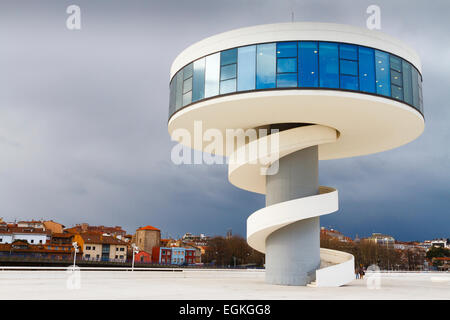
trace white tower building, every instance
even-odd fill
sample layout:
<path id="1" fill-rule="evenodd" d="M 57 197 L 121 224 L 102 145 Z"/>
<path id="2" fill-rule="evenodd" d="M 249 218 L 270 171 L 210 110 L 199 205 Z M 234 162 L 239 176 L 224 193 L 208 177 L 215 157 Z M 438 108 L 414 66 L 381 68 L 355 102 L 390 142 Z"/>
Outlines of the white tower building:
<path id="1" fill-rule="evenodd" d="M 336 189 L 318 185 L 318 161 L 365 155 L 392 149 L 412 141 L 424 131 L 421 64 L 416 52 L 400 41 L 380 32 L 344 25 L 317 23 L 283 23 L 237 29 L 207 38 L 190 46 L 177 57 L 171 67 L 170 100 L 168 130 L 173 139 L 178 139 L 177 128 L 195 135 L 195 123 L 200 120 L 203 131 L 213 129 L 221 135 L 225 147 L 227 129 L 278 129 L 269 136 L 259 135 L 232 149 L 215 150 L 215 152 L 233 159 L 241 150 L 247 157 L 230 163 L 228 177 L 231 183 L 242 189 L 266 195 L 266 206 L 251 215 L 247 221 L 247 239 L 250 246 L 266 254 L 266 281 L 274 284 L 305 285 L 312 282 L 319 286 L 339 286 L 354 280 L 354 260 L 352 255 L 332 250 L 320 249 L 320 233 L 319 216 L 338 211 L 338 193 Z M 178 142 L 195 149 L 209 151 L 209 142 L 183 139 Z M 250 152 L 252 147 L 272 147 L 271 137 L 277 139 L 276 150 L 263 155 Z"/>

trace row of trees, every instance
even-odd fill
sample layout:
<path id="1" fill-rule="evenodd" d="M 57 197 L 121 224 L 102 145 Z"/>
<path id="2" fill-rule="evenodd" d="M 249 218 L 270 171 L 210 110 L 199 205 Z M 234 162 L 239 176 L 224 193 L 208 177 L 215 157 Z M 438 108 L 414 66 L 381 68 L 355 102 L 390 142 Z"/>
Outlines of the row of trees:
<path id="1" fill-rule="evenodd" d="M 201 260 L 207 264 L 212 264 L 216 266 L 223 267 L 253 266 L 258 267 L 263 267 L 264 263 L 264 254 L 261 253 L 253 249 L 249 246 L 244 238 L 235 235 L 231 237 L 227 238 L 219 236 L 214 237 L 209 240 L 208 246 Z"/>
<path id="2" fill-rule="evenodd" d="M 425 256 L 425 251 L 420 249 L 413 249 L 397 250 L 391 247 L 376 244 L 368 241 L 354 242 L 343 242 L 331 237 L 321 236 L 321 247 L 347 252 L 353 254 L 355 258 L 355 265 L 366 268 L 370 265 L 375 264 L 385 270 L 420 270 L 423 266 L 426 258 L 432 258 Z M 253 249 L 249 246 L 244 238 L 236 235 L 228 238 L 217 236 L 210 239 L 207 250 L 202 258 L 202 262 L 220 267 L 231 267 L 248 266 L 263 267 L 265 262 L 265 258 L 263 254 Z"/>
<path id="3" fill-rule="evenodd" d="M 445 248 L 441 247 L 432 247 L 427 251 L 426 256 L 426 258 L 432 261 L 433 265 L 434 266 L 439 268 L 441 266 L 445 264 L 442 260 L 434 259 L 432 258 L 450 258 L 450 249 Z"/>
<path id="4" fill-rule="evenodd" d="M 417 248 L 413 248 L 402 250 L 398 250 L 385 245 L 380 245 L 370 241 L 352 242 L 343 242 L 331 237 L 326 237 L 321 237 L 321 247 L 347 252 L 353 254 L 355 258 L 355 265 L 366 268 L 370 265 L 375 264 L 384 270 L 418 270 L 422 269 L 425 261 L 425 250 Z"/>

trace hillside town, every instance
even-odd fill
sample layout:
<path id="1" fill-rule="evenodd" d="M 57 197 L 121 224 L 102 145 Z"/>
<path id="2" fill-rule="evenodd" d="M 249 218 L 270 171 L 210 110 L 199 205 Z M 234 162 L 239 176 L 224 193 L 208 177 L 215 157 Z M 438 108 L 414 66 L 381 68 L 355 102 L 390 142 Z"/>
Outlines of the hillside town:
<path id="1" fill-rule="evenodd" d="M 132 234 L 127 233 L 122 227 L 94 226 L 84 223 L 69 227 L 52 220 L 35 220 L 7 222 L 0 218 L 0 264 L 11 263 L 23 263 L 39 265 L 45 262 L 70 264 L 75 261 L 79 264 L 124 265 L 132 262 L 138 266 L 175 266 L 244 267 L 264 267 L 264 255 L 250 248 L 242 237 L 233 235 L 229 229 L 225 237 L 219 236 L 212 237 L 204 234 L 196 235 L 187 232 L 179 239 L 161 238 L 161 230 L 151 225 L 140 227 Z M 379 264 L 385 270 L 437 270 L 448 271 L 450 267 L 450 239 L 444 239 L 404 242 L 396 240 L 392 236 L 379 233 L 374 233 L 368 237 L 359 239 L 358 235 L 353 239 L 334 229 L 322 227 L 320 233 L 321 247 L 342 250 L 354 254 L 357 265 Z"/>

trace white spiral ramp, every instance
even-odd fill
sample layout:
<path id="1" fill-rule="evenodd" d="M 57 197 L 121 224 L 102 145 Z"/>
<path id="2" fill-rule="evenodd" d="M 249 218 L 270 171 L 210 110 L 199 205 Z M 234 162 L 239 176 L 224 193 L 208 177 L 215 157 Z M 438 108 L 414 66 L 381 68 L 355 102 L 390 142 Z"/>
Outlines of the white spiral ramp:
<path id="1" fill-rule="evenodd" d="M 339 135 L 335 129 L 320 125 L 308 125 L 274 133 L 278 139 L 278 148 L 270 148 L 270 144 L 274 141 L 270 135 L 255 140 L 238 149 L 230 156 L 229 171 L 229 179 L 232 184 L 249 191 L 266 194 L 266 177 L 264 173 L 277 160 L 287 155 L 308 147 L 336 142 Z M 320 186 L 319 194 L 274 204 L 261 209 L 253 213 L 247 220 L 247 241 L 251 247 L 263 253 L 266 253 L 266 239 L 274 232 L 298 221 L 331 213 L 338 210 L 338 191 L 330 187 Z M 327 249 L 320 249 L 320 268 L 316 270 L 314 282 L 308 286 L 326 287 L 343 285 L 354 280 L 354 259 L 353 255 L 343 252 Z M 267 150 L 266 154 L 250 152 L 251 148 L 256 146 L 260 149 Z M 237 153 L 246 153 L 246 157 L 238 159 Z"/>

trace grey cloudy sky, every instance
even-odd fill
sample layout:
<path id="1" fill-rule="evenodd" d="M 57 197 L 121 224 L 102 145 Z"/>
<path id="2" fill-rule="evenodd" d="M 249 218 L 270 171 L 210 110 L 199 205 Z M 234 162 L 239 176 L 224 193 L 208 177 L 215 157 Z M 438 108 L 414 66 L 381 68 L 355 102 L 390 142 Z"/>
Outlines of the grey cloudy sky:
<path id="1" fill-rule="evenodd" d="M 1 0 L 0 5 L 0 216 L 7 220 L 37 218 L 53 219 L 69 226 L 83 221 L 92 224 L 121 225 L 129 232 L 148 224 L 161 228 L 164 236 L 178 236 L 186 232 L 220 234 L 231 228 L 234 233 L 244 235 L 247 216 L 264 205 L 264 197 L 238 189 L 228 182 L 226 165 L 206 165 L 176 166 L 170 161 L 171 142 L 167 130 L 169 68 L 174 58 L 187 46 L 208 36 L 236 28 L 266 23 L 289 22 L 293 10 L 295 20 L 343 23 L 365 27 L 367 5 L 378 4 L 382 11 L 382 31 L 402 40 L 417 50 L 422 59 L 426 126 L 424 134 L 412 143 L 388 152 L 349 159 L 320 162 L 320 183 L 338 188 L 340 195 L 340 211 L 321 218 L 321 225 L 335 227 L 350 236 L 365 236 L 373 232 L 388 233 L 401 240 L 450 237 L 450 58 L 450 1 L 284 1 L 242 0 L 140 1 L 82 0 L 25 1 Z M 72 4 L 81 6 L 82 31 L 71 31 L 66 28 L 66 7 Z"/>

